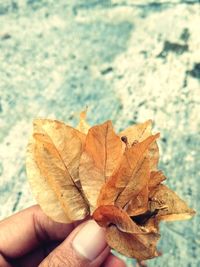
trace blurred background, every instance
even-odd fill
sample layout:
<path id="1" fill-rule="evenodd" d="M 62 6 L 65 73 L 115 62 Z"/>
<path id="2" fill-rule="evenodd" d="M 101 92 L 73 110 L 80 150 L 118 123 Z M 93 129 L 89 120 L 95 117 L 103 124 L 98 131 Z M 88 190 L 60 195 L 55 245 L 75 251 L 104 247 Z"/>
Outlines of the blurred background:
<path id="1" fill-rule="evenodd" d="M 154 130 L 162 132 L 159 144 L 161 156 L 160 167 L 169 179 L 165 182 L 192 206 L 197 211 L 200 207 L 200 150 L 200 13 L 200 2 L 196 0 L 147 1 L 127 0 L 75 0 L 0 0 L 0 176 L 0 219 L 35 203 L 30 191 L 25 172 L 25 154 L 27 142 L 32 130 L 32 122 L 35 117 L 56 118 L 74 126 L 78 122 L 78 113 L 88 105 L 88 120 L 91 125 L 112 119 L 116 130 L 120 130 L 129 125 L 152 118 L 154 122 Z M 200 266 L 200 219 L 198 213 L 192 220 L 172 223 L 162 223 L 159 247 L 163 253 L 162 257 L 148 261 L 148 266 L 170 266 L 189 267 Z"/>

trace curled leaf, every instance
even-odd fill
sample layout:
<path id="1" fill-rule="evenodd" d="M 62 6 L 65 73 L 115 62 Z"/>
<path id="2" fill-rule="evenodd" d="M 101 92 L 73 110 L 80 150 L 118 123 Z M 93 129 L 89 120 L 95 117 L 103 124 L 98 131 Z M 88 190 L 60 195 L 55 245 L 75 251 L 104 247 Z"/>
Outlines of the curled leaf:
<path id="1" fill-rule="evenodd" d="M 170 221 L 179 220 L 183 220 L 191 218 L 195 213 L 195 211 L 187 206 L 186 202 L 179 198 L 178 195 L 166 186 L 162 184 L 159 184 L 155 189 L 151 191 L 150 196 L 149 209 L 152 211 L 158 210 L 156 218 L 160 220 Z"/>
<path id="2" fill-rule="evenodd" d="M 127 214 L 127 213 L 120 208 L 113 206 L 101 206 L 94 212 L 93 217 L 101 226 L 106 227 L 106 237 L 108 244 L 112 247 L 117 251 L 129 257 L 134 257 L 140 260 L 144 260 L 145 259 L 154 257 L 158 255 L 156 248 L 156 244 L 159 238 L 158 234 L 154 232 L 149 232 L 147 228 L 141 227 L 136 224 Z"/>
<path id="3" fill-rule="evenodd" d="M 156 248 L 156 244 L 159 238 L 155 233 L 150 233 L 147 235 L 137 235 L 126 233 L 122 233 L 116 226 L 112 225 L 110 227 L 106 228 L 106 239 L 110 247 L 111 247 L 120 253 L 128 257 L 135 258 L 138 260 L 142 260 L 149 259 L 159 256 L 159 254 Z"/>
<path id="4" fill-rule="evenodd" d="M 101 206 L 96 209 L 92 216 L 100 226 L 105 227 L 107 227 L 111 225 L 111 224 L 116 226 L 119 230 L 126 233 L 130 233 L 138 235 L 144 235 L 149 233 L 148 229 L 142 228 L 139 227 L 124 210 L 118 207 L 110 205 L 104 205 L 106 206 Z"/>

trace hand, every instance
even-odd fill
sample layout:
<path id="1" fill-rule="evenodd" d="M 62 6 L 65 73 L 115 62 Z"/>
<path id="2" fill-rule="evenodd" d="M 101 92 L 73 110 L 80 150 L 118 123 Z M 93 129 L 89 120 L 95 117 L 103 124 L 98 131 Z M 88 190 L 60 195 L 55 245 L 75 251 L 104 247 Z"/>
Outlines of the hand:
<path id="1" fill-rule="evenodd" d="M 125 264 L 119 259 L 110 253 L 110 251 L 105 241 L 105 237 L 103 228 L 101 228 L 92 220 L 74 224 L 65 224 L 54 222 L 44 214 L 38 205 L 36 205 L 20 212 L 0 222 L 0 266 L 5 267 L 17 266 L 18 267 L 65 267 L 95 267 L 99 266 L 110 267 L 125 267 Z"/>

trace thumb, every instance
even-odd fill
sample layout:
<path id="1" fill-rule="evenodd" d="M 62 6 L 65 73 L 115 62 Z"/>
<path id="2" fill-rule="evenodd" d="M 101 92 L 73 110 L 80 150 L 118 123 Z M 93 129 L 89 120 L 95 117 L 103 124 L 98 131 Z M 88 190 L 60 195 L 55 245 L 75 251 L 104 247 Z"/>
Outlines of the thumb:
<path id="1" fill-rule="evenodd" d="M 63 266 L 68 267 L 95 267 L 100 266 L 107 257 L 109 253 L 109 249 L 106 243 L 105 238 L 105 234 L 104 229 L 100 227 L 94 220 L 90 220 L 84 223 L 83 223 L 73 230 L 69 236 L 53 251 L 43 260 L 39 267 L 59 267 Z"/>

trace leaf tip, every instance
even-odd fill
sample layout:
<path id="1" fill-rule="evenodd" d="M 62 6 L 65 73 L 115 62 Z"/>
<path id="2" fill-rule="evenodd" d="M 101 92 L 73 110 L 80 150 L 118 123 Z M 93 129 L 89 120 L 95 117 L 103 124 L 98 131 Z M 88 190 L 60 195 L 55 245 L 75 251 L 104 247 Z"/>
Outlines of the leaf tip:
<path id="1" fill-rule="evenodd" d="M 85 110 L 81 111 L 80 114 L 80 120 L 85 120 L 87 116 L 88 106 L 87 107 L 86 105 Z"/>
<path id="2" fill-rule="evenodd" d="M 150 119 L 146 121 L 146 123 L 152 126 L 153 122 L 153 121 L 154 120 Z"/>
<path id="3" fill-rule="evenodd" d="M 156 139 L 160 138 L 160 133 L 159 132 L 154 135 Z"/>

